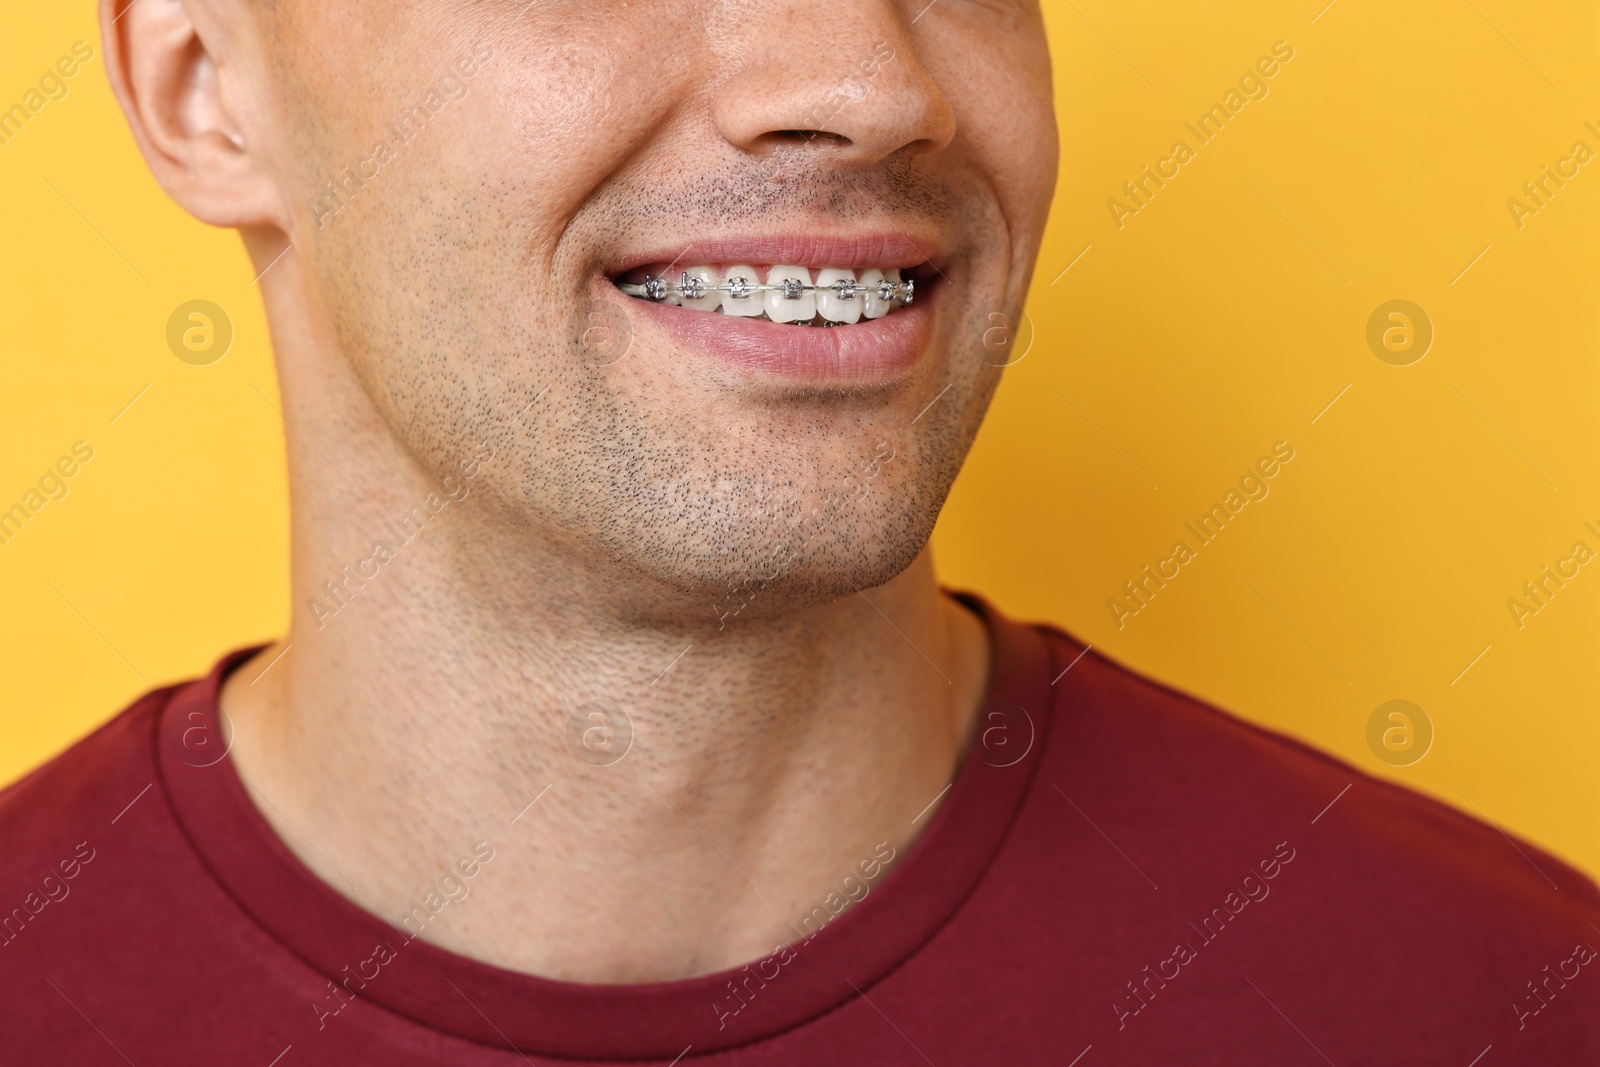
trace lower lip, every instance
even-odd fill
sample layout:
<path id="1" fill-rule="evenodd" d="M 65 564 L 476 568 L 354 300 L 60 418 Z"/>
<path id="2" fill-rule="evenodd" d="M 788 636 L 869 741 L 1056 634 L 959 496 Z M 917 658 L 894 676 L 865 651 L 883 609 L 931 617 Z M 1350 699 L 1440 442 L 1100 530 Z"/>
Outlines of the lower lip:
<path id="1" fill-rule="evenodd" d="M 754 374 L 812 383 L 861 384 L 886 381 L 913 367 L 926 349 L 932 321 L 929 297 L 919 288 L 916 304 L 900 308 L 879 319 L 828 328 L 802 326 L 687 309 L 622 295 L 605 277 L 598 281 L 643 321 L 663 331 L 680 346 Z"/>

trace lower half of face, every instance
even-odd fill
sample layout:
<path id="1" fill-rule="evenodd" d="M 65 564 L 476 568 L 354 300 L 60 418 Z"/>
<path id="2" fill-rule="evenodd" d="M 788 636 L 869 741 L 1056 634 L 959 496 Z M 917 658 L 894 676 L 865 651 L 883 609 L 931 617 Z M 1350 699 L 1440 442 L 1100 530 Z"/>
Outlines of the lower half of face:
<path id="1" fill-rule="evenodd" d="M 959 145 L 945 152 L 886 153 L 880 161 L 842 165 L 828 147 L 790 138 L 759 152 L 706 135 L 690 120 L 644 113 L 585 130 L 495 101 L 466 96 L 453 126 L 447 111 L 417 150 L 386 144 L 392 160 L 305 231 L 342 352 L 404 447 L 439 472 L 488 453 L 475 478 L 493 502 L 483 520 L 523 530 L 579 567 L 708 613 L 780 611 L 882 584 L 908 566 L 922 549 L 1007 362 L 1053 178 L 1054 151 L 993 159 Z M 1035 102 L 1033 124 L 1051 121 L 1048 101 Z M 508 69 L 537 67 L 533 59 L 505 59 Z M 582 106 L 593 94 L 566 92 Z"/>

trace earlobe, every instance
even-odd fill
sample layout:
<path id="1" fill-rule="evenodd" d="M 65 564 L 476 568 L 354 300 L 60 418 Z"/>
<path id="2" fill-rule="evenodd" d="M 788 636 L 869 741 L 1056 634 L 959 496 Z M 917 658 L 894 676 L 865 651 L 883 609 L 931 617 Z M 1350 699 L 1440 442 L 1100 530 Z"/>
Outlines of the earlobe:
<path id="1" fill-rule="evenodd" d="M 215 24 L 215 11 L 202 0 L 100 0 L 100 16 L 108 76 L 138 144 L 156 179 L 179 204 L 205 223 L 230 227 L 284 226 L 287 220 L 259 138 L 252 138 L 249 123 L 264 116 L 241 105 L 251 99 L 244 66 L 237 61 L 244 39 L 224 38 L 224 27 Z"/>

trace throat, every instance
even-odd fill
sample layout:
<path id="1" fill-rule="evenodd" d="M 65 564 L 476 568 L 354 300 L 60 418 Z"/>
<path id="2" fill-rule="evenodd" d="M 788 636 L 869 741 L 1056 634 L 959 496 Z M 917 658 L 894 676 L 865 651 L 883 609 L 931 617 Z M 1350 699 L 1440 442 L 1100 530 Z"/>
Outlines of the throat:
<path id="1" fill-rule="evenodd" d="M 298 860 L 333 890 L 394 924 L 432 898 L 448 900 L 411 933 L 439 947 L 503 968 L 579 983 L 669 981 L 734 968 L 812 935 L 822 913 L 853 906 L 903 857 L 930 822 L 965 754 L 985 686 L 989 640 L 980 620 L 939 592 L 925 557 L 885 587 L 823 606 L 804 618 L 753 620 L 715 635 L 529 634 L 488 589 L 467 589 L 484 614 L 449 633 L 428 628 L 377 635 L 359 647 L 339 647 L 356 625 L 309 636 L 253 687 L 272 649 L 234 673 L 222 693 L 236 729 L 232 757 L 260 813 Z M 459 874 L 463 857 L 477 868 L 470 879 Z"/>

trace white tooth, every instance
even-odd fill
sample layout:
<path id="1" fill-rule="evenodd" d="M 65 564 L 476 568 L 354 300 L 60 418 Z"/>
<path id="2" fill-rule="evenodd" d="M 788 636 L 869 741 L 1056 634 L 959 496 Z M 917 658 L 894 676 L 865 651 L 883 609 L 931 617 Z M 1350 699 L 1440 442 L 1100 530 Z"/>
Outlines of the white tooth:
<path id="1" fill-rule="evenodd" d="M 771 321 L 779 323 L 808 322 L 817 315 L 817 301 L 815 292 L 804 291 L 796 298 L 790 298 L 781 291 L 769 291 L 764 294 L 766 315 Z M 768 285 L 782 285 L 785 281 L 794 280 L 803 285 L 811 285 L 811 275 L 805 267 L 790 265 L 778 265 L 771 268 L 767 281 Z"/>
<path id="2" fill-rule="evenodd" d="M 668 291 L 659 302 L 663 304 L 676 306 L 681 303 L 679 296 L 674 292 Z M 675 279 L 666 275 L 661 276 L 663 281 L 670 285 L 675 283 Z"/>
<path id="3" fill-rule="evenodd" d="M 859 290 L 848 300 L 840 298 L 833 286 L 842 281 L 857 282 L 853 270 L 829 268 L 819 271 L 816 279 L 817 291 L 817 310 L 823 318 L 830 321 L 851 324 L 858 322 L 861 316 L 863 303 L 862 294 Z"/>
<path id="4" fill-rule="evenodd" d="M 717 310 L 723 302 L 723 293 L 712 289 L 702 297 L 695 299 L 684 297 L 681 301 L 682 306 L 692 309 L 711 312 Z M 707 289 L 720 283 L 715 271 L 709 267 L 693 267 L 681 272 L 675 284 L 682 285 L 684 273 L 692 280 L 697 278 Z"/>
<path id="5" fill-rule="evenodd" d="M 873 268 L 862 272 L 859 281 L 864 289 L 863 313 L 865 318 L 871 320 L 883 317 L 889 313 L 892 307 L 891 302 L 883 300 L 878 293 L 878 287 L 885 278 L 880 270 Z"/>
<path id="6" fill-rule="evenodd" d="M 761 315 L 765 311 L 764 293 L 748 293 L 742 297 L 736 297 L 730 293 L 723 293 L 721 307 L 724 314 L 739 317 L 752 317 Z M 747 285 L 752 287 L 761 283 L 757 272 L 753 267 L 740 265 L 728 267 L 722 284 L 729 284 L 736 278 L 742 278 Z"/>

